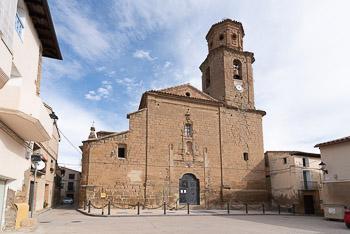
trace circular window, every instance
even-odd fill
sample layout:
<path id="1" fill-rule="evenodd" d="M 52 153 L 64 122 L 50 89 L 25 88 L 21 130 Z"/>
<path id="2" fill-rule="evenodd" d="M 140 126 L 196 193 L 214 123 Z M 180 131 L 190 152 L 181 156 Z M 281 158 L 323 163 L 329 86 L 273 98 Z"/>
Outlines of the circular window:
<path id="1" fill-rule="evenodd" d="M 209 47 L 210 48 L 212 48 L 213 44 L 213 42 L 210 42 Z"/>
<path id="2" fill-rule="evenodd" d="M 192 95 L 188 92 L 186 92 L 185 95 L 189 97 Z"/>
<path id="3" fill-rule="evenodd" d="M 222 34 L 220 34 L 219 39 L 219 40 L 223 40 L 224 39 L 224 35 Z"/>

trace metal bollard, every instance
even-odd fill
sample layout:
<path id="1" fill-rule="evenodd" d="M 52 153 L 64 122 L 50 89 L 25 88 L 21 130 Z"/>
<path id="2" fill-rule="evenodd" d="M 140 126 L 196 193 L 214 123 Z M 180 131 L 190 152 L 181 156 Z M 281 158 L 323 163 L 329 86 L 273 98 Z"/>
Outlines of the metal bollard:
<path id="1" fill-rule="evenodd" d="M 104 207 L 102 207 L 101 212 L 102 215 L 104 215 Z"/>
<path id="2" fill-rule="evenodd" d="M 164 211 L 164 215 L 166 215 L 166 202 L 164 200 L 163 207 Z"/>
<path id="3" fill-rule="evenodd" d="M 189 203 L 187 203 L 187 214 L 190 214 L 190 210 Z"/>
<path id="4" fill-rule="evenodd" d="M 227 203 L 227 214 L 230 214 L 230 203 Z"/>
<path id="5" fill-rule="evenodd" d="M 86 201 L 84 199 L 83 204 L 83 209 L 85 212 L 86 208 Z"/>
<path id="6" fill-rule="evenodd" d="M 246 210 L 246 214 L 248 214 L 248 204 L 246 202 L 245 206 Z"/>
<path id="7" fill-rule="evenodd" d="M 292 205 L 292 210 L 294 216 L 296 213 L 296 209 L 295 204 Z"/>
<path id="8" fill-rule="evenodd" d="M 90 213 L 91 209 L 91 201 L 89 199 L 88 206 L 88 213 Z"/>
<path id="9" fill-rule="evenodd" d="M 112 214 L 111 213 L 111 201 L 108 201 L 108 215 Z"/>
<path id="10" fill-rule="evenodd" d="M 265 214 L 265 207 L 263 202 L 262 206 L 263 214 Z"/>
<path id="11" fill-rule="evenodd" d="M 137 215 L 140 215 L 140 202 L 138 202 L 137 205 Z"/>
<path id="12" fill-rule="evenodd" d="M 278 214 L 281 214 L 281 208 L 279 204 L 278 207 Z"/>

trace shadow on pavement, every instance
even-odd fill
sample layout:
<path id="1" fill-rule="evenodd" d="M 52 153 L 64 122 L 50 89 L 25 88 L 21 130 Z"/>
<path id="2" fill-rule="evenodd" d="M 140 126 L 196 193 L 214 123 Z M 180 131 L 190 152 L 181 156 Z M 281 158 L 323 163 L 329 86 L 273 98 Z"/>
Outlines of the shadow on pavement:
<path id="1" fill-rule="evenodd" d="M 78 207 L 76 205 L 72 204 L 73 205 L 67 204 L 63 204 L 65 205 L 61 205 L 51 208 L 54 209 L 59 209 L 70 210 L 74 210 Z"/>

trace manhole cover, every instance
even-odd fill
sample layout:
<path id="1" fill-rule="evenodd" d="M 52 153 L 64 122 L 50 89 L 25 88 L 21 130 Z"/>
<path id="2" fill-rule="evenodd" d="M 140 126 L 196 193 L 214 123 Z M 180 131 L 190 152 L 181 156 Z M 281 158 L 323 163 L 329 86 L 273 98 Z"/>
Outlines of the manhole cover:
<path id="1" fill-rule="evenodd" d="M 75 220 L 70 222 L 73 223 L 79 223 L 83 221 Z"/>

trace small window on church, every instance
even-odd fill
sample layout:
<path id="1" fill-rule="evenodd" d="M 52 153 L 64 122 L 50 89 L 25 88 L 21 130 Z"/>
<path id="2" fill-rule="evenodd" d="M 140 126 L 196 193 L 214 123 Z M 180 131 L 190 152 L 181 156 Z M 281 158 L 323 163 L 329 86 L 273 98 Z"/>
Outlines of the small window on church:
<path id="1" fill-rule="evenodd" d="M 213 42 L 210 42 L 209 47 L 210 50 L 213 46 Z"/>
<path id="2" fill-rule="evenodd" d="M 205 87 L 208 88 L 210 87 L 210 67 L 208 67 L 205 72 Z"/>
<path id="3" fill-rule="evenodd" d="M 192 137 L 193 133 L 192 124 L 186 123 L 184 129 L 184 133 L 185 137 Z"/>
<path id="4" fill-rule="evenodd" d="M 222 33 L 221 35 L 220 33 L 219 38 L 220 41 L 224 39 L 224 35 Z"/>
<path id="5" fill-rule="evenodd" d="M 243 157 L 245 161 L 248 161 L 249 160 L 249 156 L 247 152 L 245 152 L 244 154 L 243 152 Z"/>
<path id="6" fill-rule="evenodd" d="M 126 145 L 124 144 L 119 144 L 118 147 L 118 158 L 126 158 Z"/>
<path id="7" fill-rule="evenodd" d="M 283 160 L 283 164 L 287 164 L 287 157 L 284 157 Z"/>
<path id="8" fill-rule="evenodd" d="M 190 92 L 186 92 L 185 94 L 188 98 L 189 97 L 191 96 Z"/>
<path id="9" fill-rule="evenodd" d="M 240 61 L 236 59 L 233 62 L 233 77 L 234 79 L 238 79 L 241 80 L 242 78 L 242 65 Z"/>

